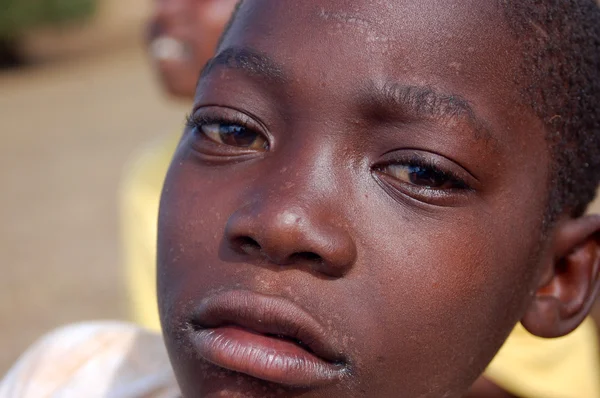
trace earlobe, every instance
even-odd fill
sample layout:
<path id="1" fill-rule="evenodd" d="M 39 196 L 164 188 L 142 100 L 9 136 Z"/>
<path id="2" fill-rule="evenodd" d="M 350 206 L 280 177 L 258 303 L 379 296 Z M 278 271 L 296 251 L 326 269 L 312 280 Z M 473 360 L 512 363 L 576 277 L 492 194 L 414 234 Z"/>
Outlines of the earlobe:
<path id="1" fill-rule="evenodd" d="M 587 315 L 600 289 L 600 215 L 590 215 L 574 219 L 569 219 L 557 223 L 552 238 L 552 255 L 549 257 L 547 271 L 540 279 L 539 285 L 531 303 L 521 322 L 528 331 L 537 336 L 550 338 L 564 336 L 577 328 Z"/>

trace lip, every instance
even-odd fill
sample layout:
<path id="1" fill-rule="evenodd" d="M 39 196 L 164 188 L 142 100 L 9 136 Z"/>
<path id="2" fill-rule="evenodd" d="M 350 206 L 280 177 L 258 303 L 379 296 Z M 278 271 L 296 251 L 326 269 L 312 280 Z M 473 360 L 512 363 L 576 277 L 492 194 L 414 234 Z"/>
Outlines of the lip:
<path id="1" fill-rule="evenodd" d="M 262 295 L 246 291 L 232 291 L 213 296 L 203 301 L 194 313 L 190 323 L 190 339 L 197 353 L 205 360 L 219 367 L 267 381 L 288 386 L 309 388 L 339 382 L 348 372 L 345 359 L 335 342 L 327 333 L 324 327 L 311 316 L 292 302 L 282 298 Z"/>

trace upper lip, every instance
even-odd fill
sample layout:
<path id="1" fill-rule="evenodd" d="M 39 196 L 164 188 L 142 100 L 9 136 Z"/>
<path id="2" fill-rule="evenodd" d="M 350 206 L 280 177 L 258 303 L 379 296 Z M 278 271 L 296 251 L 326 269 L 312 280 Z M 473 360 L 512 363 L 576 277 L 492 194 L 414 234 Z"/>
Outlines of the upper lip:
<path id="1" fill-rule="evenodd" d="M 195 329 L 211 329 L 226 326 L 238 326 L 257 333 L 296 341 L 299 345 L 323 360 L 331 363 L 344 364 L 346 361 L 342 351 L 338 346 L 334 338 L 327 334 L 326 329 L 309 314 L 294 303 L 284 298 L 238 290 L 218 294 L 202 301 L 193 314 L 190 324 Z"/>
<path id="2" fill-rule="evenodd" d="M 186 30 L 180 28 L 178 29 L 173 29 L 156 22 L 151 24 L 147 30 L 146 34 L 147 39 L 150 43 L 158 39 L 163 38 L 170 38 L 183 43 L 188 43 L 190 36 Z"/>

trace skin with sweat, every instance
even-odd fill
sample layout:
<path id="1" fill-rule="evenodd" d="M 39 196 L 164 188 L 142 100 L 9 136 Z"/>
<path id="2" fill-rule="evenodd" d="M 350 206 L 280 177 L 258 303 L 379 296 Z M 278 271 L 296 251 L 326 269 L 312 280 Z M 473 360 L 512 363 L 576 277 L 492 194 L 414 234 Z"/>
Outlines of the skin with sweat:
<path id="1" fill-rule="evenodd" d="M 461 397 L 469 389 L 527 309 L 550 254 L 549 243 L 541 238 L 547 197 L 549 158 L 542 125 L 522 102 L 514 79 L 519 72 L 519 52 L 496 1 L 363 0 L 296 1 L 246 0 L 215 58 L 203 69 L 190 120 L 167 176 L 159 216 L 158 291 L 165 341 L 184 396 L 423 397 Z"/>

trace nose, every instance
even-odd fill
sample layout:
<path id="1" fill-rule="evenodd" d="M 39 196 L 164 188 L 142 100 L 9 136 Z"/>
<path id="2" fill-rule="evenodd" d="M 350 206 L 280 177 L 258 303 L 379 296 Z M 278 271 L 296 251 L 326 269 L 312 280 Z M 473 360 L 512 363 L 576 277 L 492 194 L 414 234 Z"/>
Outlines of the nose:
<path id="1" fill-rule="evenodd" d="M 346 227 L 332 218 L 331 214 L 317 204 L 308 204 L 292 203 L 284 198 L 270 201 L 262 201 L 243 207 L 230 216 L 226 224 L 225 237 L 235 251 L 251 258 L 258 258 L 280 266 L 308 267 L 312 270 L 331 278 L 338 278 L 347 274 L 355 262 L 357 253 L 356 245 Z"/>
<path id="2" fill-rule="evenodd" d="M 186 11 L 188 7 L 189 0 L 157 0 L 154 10 L 154 17 L 153 19 L 161 23 L 166 23 L 169 21 L 175 20 L 186 14 Z"/>

